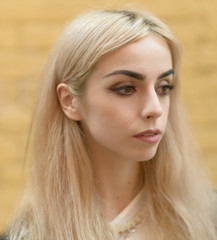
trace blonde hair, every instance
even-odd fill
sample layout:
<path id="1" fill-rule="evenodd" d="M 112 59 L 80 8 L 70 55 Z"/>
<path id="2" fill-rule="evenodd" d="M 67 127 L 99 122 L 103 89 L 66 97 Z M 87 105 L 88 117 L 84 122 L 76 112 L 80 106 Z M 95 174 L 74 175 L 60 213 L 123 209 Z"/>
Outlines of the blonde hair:
<path id="1" fill-rule="evenodd" d="M 85 82 L 96 64 L 104 55 L 116 50 L 125 45 L 138 40 L 152 33 L 162 37 L 167 43 L 171 51 L 173 62 L 175 91 L 171 95 L 171 106 L 167 129 L 158 149 L 156 156 L 151 160 L 143 163 L 145 176 L 146 201 L 149 213 L 148 217 L 152 231 L 153 239 L 192 240 L 216 239 L 212 211 L 212 190 L 209 184 L 201 174 L 196 162 L 189 140 L 179 102 L 180 78 L 180 61 L 181 55 L 180 44 L 165 24 L 149 13 L 130 10 L 98 10 L 82 15 L 68 25 L 59 38 L 52 52 L 44 75 L 44 79 L 36 109 L 32 134 L 34 135 L 33 144 L 34 148 L 30 183 L 23 202 L 20 212 L 11 229 L 10 239 L 47 240 L 64 240 L 68 239 L 77 240 L 105 240 L 118 239 L 117 234 L 113 232 L 109 225 L 104 219 L 98 206 L 91 165 L 85 147 L 83 136 L 80 130 L 78 122 L 70 120 L 66 117 L 61 109 L 56 92 L 57 85 L 62 82 L 67 83 L 73 95 L 83 96 L 85 87 Z"/>

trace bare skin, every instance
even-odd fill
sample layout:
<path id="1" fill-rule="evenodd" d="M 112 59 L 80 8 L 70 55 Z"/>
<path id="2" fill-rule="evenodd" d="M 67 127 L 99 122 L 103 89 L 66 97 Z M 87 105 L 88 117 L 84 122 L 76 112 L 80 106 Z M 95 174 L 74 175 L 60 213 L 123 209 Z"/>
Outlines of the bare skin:
<path id="1" fill-rule="evenodd" d="M 90 156 L 93 162 L 96 184 L 99 196 L 103 199 L 102 204 L 104 214 L 108 220 L 112 220 L 128 205 L 141 189 L 143 184 L 143 177 L 142 170 L 140 162 L 129 162 L 126 165 L 126 161 L 122 162 L 118 161 L 114 158 L 113 159 L 104 157 L 103 161 L 98 161 L 95 159 L 100 159 L 95 156 L 94 157 Z"/>
<path id="2" fill-rule="evenodd" d="M 170 93 L 173 77 L 172 60 L 170 51 L 164 40 L 153 34 L 151 34 L 136 42 L 129 44 L 114 52 L 102 58 L 98 63 L 86 83 L 85 97 L 82 99 L 71 95 L 66 84 L 62 83 L 58 85 L 57 91 L 63 110 L 68 117 L 73 120 L 80 121 L 82 129 L 85 135 L 87 147 L 93 167 L 98 193 L 102 200 L 102 206 L 105 217 L 109 220 L 114 219 L 132 200 L 141 189 L 143 176 L 142 177 L 141 162 L 151 160 L 156 153 L 160 141 L 164 133 L 166 128 L 170 104 Z M 159 138 L 155 139 L 148 135 L 141 139 L 136 137 L 139 133 L 156 129 L 159 131 Z"/>

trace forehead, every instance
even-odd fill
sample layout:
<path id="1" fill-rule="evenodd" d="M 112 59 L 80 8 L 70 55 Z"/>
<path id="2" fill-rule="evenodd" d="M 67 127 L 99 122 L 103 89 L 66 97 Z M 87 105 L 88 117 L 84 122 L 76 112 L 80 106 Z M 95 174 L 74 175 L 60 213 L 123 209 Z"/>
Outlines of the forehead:
<path id="1" fill-rule="evenodd" d="M 120 48 L 113 52 L 106 55 L 102 58 L 100 60 L 97 64 L 93 72 L 96 71 L 100 72 L 109 71 L 113 71 L 119 69 L 126 68 L 130 70 L 135 70 L 143 72 L 149 70 L 147 69 L 153 70 L 153 67 L 160 71 L 164 71 L 172 68 L 172 59 L 170 50 L 168 45 L 165 40 L 161 37 L 154 34 L 150 34 L 145 37 L 137 41 L 128 44 Z"/>

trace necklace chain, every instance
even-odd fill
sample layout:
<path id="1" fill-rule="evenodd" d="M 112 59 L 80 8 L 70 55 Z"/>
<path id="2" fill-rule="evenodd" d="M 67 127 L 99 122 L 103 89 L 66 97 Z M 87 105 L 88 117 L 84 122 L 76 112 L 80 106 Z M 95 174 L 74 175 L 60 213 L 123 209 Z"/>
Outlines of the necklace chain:
<path id="1" fill-rule="evenodd" d="M 146 212 L 144 208 L 138 212 L 135 217 L 123 224 L 120 224 L 116 226 L 117 232 L 119 233 L 120 237 L 124 239 L 125 240 L 130 240 L 129 236 L 130 234 L 135 232 L 137 228 L 138 228 L 142 225 L 141 224 L 145 217 L 146 213 Z"/>
<path id="2" fill-rule="evenodd" d="M 120 237 L 123 237 L 124 240 L 130 240 L 129 236 L 130 234 L 135 232 L 138 227 L 140 227 L 141 223 L 138 223 L 138 225 L 132 226 L 128 229 L 124 231 L 120 232 L 119 233 Z"/>

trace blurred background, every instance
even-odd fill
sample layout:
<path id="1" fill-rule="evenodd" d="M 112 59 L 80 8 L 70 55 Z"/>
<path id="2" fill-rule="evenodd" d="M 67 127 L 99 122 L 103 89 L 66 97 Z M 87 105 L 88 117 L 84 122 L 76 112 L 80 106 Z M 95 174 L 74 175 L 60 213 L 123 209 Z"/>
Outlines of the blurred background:
<path id="1" fill-rule="evenodd" d="M 182 96 L 190 125 L 201 152 L 205 167 L 213 184 L 217 188 L 217 13 L 217 0 L 211 0 L 144 0 L 130 1 L 82 0 L 78 1 L 66 0 L 0 0 L 0 231 L 7 225 L 22 194 L 27 171 L 24 165 L 24 156 L 29 126 L 37 88 L 40 81 L 40 75 L 49 53 L 50 49 L 66 22 L 78 14 L 88 9 L 104 7 L 119 7 L 130 6 L 149 10 L 166 22 L 181 42 L 183 47 L 182 82 Z"/>

